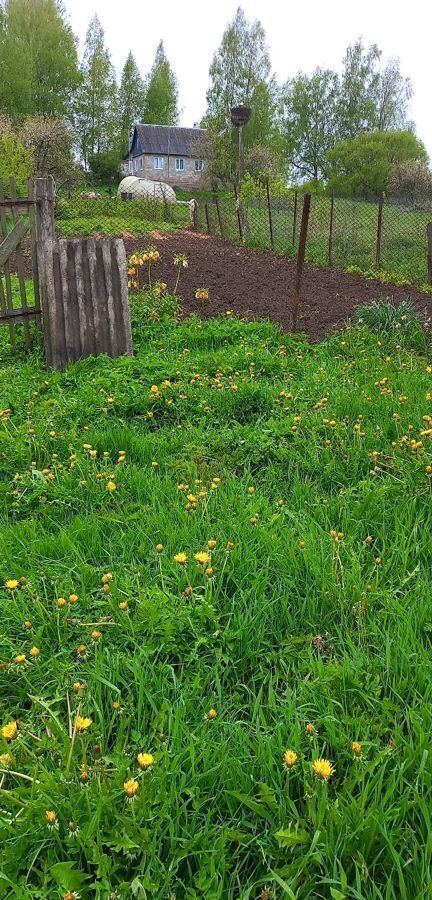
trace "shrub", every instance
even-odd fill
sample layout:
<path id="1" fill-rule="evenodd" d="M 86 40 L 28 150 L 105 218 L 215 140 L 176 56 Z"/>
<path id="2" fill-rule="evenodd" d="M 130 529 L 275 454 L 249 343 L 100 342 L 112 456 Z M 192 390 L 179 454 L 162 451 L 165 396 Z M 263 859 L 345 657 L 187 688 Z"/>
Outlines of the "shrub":
<path id="1" fill-rule="evenodd" d="M 420 204 L 428 201 L 432 201 L 432 172 L 425 160 L 415 160 L 417 161 L 400 162 L 394 165 L 390 173 L 387 190 L 392 197 L 405 200 L 412 205 Z"/>
<path id="2" fill-rule="evenodd" d="M 13 176 L 16 181 L 18 193 L 25 193 L 27 188 L 27 182 L 32 173 L 33 156 L 30 148 L 24 147 L 20 139 L 11 129 L 7 122 L 2 122 L 3 126 L 0 132 L 0 177 L 3 181 L 5 190 L 8 194 L 9 186 L 9 177 Z"/>
<path id="3" fill-rule="evenodd" d="M 357 324 L 366 327 L 369 331 L 377 333 L 382 337 L 387 337 L 399 344 L 406 346 L 413 347 L 418 350 L 425 351 L 427 344 L 427 338 L 421 317 L 409 300 L 402 301 L 398 304 L 386 299 L 381 299 L 369 304 L 363 304 L 358 307 L 355 319 Z"/>
<path id="4" fill-rule="evenodd" d="M 386 192 L 392 168 L 395 164 L 426 160 L 427 156 L 424 145 L 411 132 L 397 131 L 393 132 L 364 132 L 353 138 L 339 142 L 328 154 L 330 169 L 328 188 L 338 196 L 376 198 Z"/>

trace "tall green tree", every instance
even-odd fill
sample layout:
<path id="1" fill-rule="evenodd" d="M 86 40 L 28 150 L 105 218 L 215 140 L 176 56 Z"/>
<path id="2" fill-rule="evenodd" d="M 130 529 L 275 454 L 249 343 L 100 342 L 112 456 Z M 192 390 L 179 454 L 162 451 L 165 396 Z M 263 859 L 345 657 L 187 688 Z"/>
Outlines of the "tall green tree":
<path id="1" fill-rule="evenodd" d="M 249 105 L 252 110 L 251 119 L 245 128 L 244 139 L 246 149 L 253 146 L 270 147 L 278 141 L 278 89 L 274 78 L 270 76 L 271 66 L 265 31 L 260 21 L 247 21 L 243 8 L 239 7 L 232 21 L 227 26 L 223 34 L 221 43 L 214 56 L 209 70 L 210 84 L 207 94 L 207 110 L 204 123 L 213 137 L 215 174 L 219 177 L 228 177 L 236 170 L 236 151 L 237 135 L 230 123 L 230 109 L 237 105 Z"/>
<path id="2" fill-rule="evenodd" d="M 86 169 L 92 156 L 113 149 L 113 145 L 118 141 L 118 103 L 116 79 L 109 52 L 105 45 L 104 31 L 98 17 L 94 16 L 89 25 L 86 37 L 82 67 L 82 85 L 77 105 L 77 123 L 79 132 L 81 153 Z"/>
<path id="3" fill-rule="evenodd" d="M 317 68 L 311 76 L 300 73 L 285 85 L 282 91 L 283 101 L 283 133 L 287 156 L 296 176 L 301 179 L 318 179 L 326 176 L 328 151 L 335 145 L 337 129 L 337 111 L 339 92 L 339 85 L 337 76 L 333 71 Z"/>
<path id="4" fill-rule="evenodd" d="M 127 152 L 134 123 L 143 119 L 145 106 L 145 86 L 138 67 L 132 52 L 129 52 L 122 73 L 119 92 L 120 137 L 121 149 L 124 154 Z"/>
<path id="5" fill-rule="evenodd" d="M 380 73 L 377 102 L 376 128 L 380 131 L 400 130 L 408 127 L 413 128 L 408 120 L 408 105 L 413 93 L 411 81 L 401 73 L 399 60 L 395 58 L 390 58 Z"/>
<path id="6" fill-rule="evenodd" d="M 178 104 L 178 86 L 176 77 L 165 53 L 163 41 L 160 41 L 156 53 L 155 59 L 146 83 L 146 93 L 143 108 L 143 121 L 148 124 L 176 125 L 179 117 Z"/>
<path id="7" fill-rule="evenodd" d="M 379 73 L 379 65 L 381 52 L 376 44 L 371 45 L 368 49 L 364 48 L 362 40 L 358 39 L 355 43 L 348 47 L 343 62 L 338 111 L 338 138 L 343 139 L 353 137 L 363 131 L 370 131 L 376 127 L 377 105 L 380 78 Z"/>
<path id="8" fill-rule="evenodd" d="M 71 103 L 79 83 L 79 74 L 76 41 L 67 19 L 61 0 L 4 0 L 0 21 L 0 106 L 2 110 L 15 118 L 36 114 L 62 116 L 70 113 Z"/>

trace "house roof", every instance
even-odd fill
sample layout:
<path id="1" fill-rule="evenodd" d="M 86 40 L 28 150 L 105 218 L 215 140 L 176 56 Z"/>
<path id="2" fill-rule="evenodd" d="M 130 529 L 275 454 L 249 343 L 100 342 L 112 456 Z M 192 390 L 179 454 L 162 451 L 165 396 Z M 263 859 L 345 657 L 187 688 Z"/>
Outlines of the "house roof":
<path id="1" fill-rule="evenodd" d="M 179 156 L 186 157 L 204 157 L 208 152 L 207 130 L 200 128 L 189 128 L 185 127 L 142 124 L 136 123 L 130 152 L 133 157 L 142 153 Z M 129 158 L 129 152 L 125 158 Z"/>

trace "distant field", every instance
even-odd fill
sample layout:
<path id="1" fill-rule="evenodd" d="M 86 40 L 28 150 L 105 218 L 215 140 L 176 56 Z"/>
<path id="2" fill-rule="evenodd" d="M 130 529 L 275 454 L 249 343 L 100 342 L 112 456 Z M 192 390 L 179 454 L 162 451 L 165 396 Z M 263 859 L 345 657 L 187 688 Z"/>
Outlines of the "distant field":
<path id="1" fill-rule="evenodd" d="M 105 196 L 96 200 L 84 200 L 77 194 L 68 199 L 61 197 L 56 200 L 55 216 L 56 228 L 61 234 L 75 236 L 87 236 L 98 234 L 110 236 L 121 235 L 125 232 L 137 237 L 156 229 L 169 231 L 184 227 L 190 223 L 187 204 L 167 204 L 165 208 L 163 204 L 155 200 L 123 201 Z"/>

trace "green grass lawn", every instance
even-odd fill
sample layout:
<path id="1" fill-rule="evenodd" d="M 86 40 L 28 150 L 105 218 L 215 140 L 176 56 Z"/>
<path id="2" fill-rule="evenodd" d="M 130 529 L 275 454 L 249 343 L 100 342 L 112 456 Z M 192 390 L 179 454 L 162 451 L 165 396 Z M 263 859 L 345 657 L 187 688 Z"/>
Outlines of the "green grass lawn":
<path id="1" fill-rule="evenodd" d="M 412 900 L 429 896 L 431 877 L 431 553 L 432 549 L 431 458 L 432 371 L 405 327 L 380 337 L 356 327 L 312 347 L 266 323 L 246 323 L 233 319 L 146 324 L 137 303 L 133 310 L 135 358 L 85 360 L 60 373 L 47 371 L 39 354 L 12 357 L 4 343 L 0 376 L 0 728 L 0 897 L 27 900 L 59 898 L 198 898 L 226 900 L 257 898 Z M 326 782 L 314 774 L 312 763 L 322 757 L 335 769 Z"/>
<path id="2" fill-rule="evenodd" d="M 123 201 L 105 196 L 95 200 L 82 200 L 78 193 L 68 199 L 62 196 L 57 199 L 55 209 L 55 221 L 57 232 L 67 236 L 88 236 L 99 234 L 110 236 L 122 235 L 125 231 L 134 236 L 139 236 L 153 230 L 171 231 L 190 225 L 189 210 L 186 204 L 167 204 L 165 208 L 162 203 L 152 199 L 135 201 Z"/>

